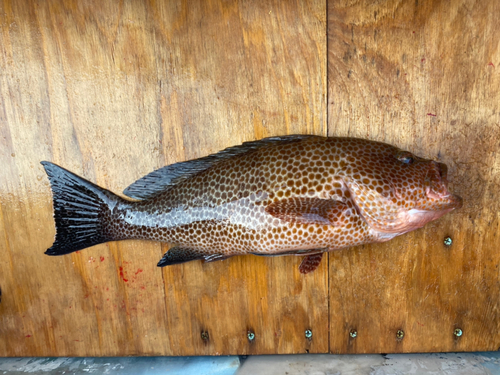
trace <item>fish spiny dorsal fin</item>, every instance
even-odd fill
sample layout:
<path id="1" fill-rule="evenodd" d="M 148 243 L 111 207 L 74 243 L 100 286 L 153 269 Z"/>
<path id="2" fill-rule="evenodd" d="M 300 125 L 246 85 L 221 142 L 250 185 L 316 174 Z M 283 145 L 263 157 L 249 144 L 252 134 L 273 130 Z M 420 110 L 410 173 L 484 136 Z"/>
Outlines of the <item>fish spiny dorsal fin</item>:
<path id="1" fill-rule="evenodd" d="M 149 198 L 172 187 L 196 174 L 206 170 L 220 162 L 228 159 L 232 157 L 242 155 L 270 145 L 290 143 L 312 138 L 319 136 L 311 135 L 288 135 L 286 136 L 271 137 L 256 141 L 246 142 L 241 145 L 227 148 L 217 153 L 201 158 L 169 165 L 152 172 L 133 183 L 125 189 L 123 193 L 131 198 L 140 199 L 144 199 Z"/>

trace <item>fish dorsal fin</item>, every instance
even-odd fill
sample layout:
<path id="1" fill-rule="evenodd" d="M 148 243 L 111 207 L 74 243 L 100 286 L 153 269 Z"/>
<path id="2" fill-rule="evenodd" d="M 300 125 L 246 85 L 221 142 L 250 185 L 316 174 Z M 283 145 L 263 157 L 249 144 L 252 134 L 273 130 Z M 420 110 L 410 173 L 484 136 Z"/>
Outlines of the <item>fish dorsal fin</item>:
<path id="1" fill-rule="evenodd" d="M 295 197 L 277 201 L 272 203 L 266 207 L 266 212 L 273 216 L 285 221 L 295 223 L 340 226 L 347 223 L 348 218 L 352 214 L 350 209 L 346 204 L 336 200 L 315 198 L 299 197 Z"/>
<path id="2" fill-rule="evenodd" d="M 294 142 L 298 142 L 305 139 L 319 137 L 312 135 L 286 135 L 288 136 L 271 137 L 256 141 L 246 142 L 241 145 L 227 148 L 217 153 L 201 158 L 169 165 L 152 172 L 136 181 L 126 188 L 123 193 L 131 198 L 140 199 L 145 199 L 153 196 L 172 187 L 194 175 L 208 169 L 220 162 L 267 146 Z"/>

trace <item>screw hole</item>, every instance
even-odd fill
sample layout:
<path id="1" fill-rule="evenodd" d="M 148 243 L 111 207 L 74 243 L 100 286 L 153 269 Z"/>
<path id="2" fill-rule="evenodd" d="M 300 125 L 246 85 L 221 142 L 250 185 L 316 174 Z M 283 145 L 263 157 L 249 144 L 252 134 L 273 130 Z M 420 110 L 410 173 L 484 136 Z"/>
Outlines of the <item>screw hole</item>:
<path id="1" fill-rule="evenodd" d="M 201 334 L 201 339 L 204 341 L 208 341 L 209 339 L 209 333 L 206 331 L 202 331 Z"/>

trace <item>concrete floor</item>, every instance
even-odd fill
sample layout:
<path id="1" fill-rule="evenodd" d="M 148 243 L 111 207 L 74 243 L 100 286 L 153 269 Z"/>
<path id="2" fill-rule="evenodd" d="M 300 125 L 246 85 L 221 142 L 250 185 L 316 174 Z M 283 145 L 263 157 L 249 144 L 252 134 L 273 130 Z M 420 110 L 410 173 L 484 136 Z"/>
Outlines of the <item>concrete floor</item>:
<path id="1" fill-rule="evenodd" d="M 280 356 L 255 356 L 243 361 L 236 375 L 242 375 L 258 374 L 263 375 L 369 375 L 396 375 L 419 374 L 446 375 L 500 375 L 500 353 L 494 352 L 486 353 L 457 353 L 435 354 L 419 354 L 361 355 L 302 355 Z"/>
<path id="2" fill-rule="evenodd" d="M 247 357 L 230 356 L 224 357 L 153 357 L 87 358 L 0 358 L 0 374 L 16 375 L 21 374 L 64 375 L 102 374 L 123 375 L 151 375 L 155 374 L 184 375 L 340 375 L 397 375 L 418 374 L 445 375 L 500 375 L 500 352 L 484 352 L 479 353 L 412 354 L 366 355 L 331 355 L 327 354 L 251 356 Z"/>

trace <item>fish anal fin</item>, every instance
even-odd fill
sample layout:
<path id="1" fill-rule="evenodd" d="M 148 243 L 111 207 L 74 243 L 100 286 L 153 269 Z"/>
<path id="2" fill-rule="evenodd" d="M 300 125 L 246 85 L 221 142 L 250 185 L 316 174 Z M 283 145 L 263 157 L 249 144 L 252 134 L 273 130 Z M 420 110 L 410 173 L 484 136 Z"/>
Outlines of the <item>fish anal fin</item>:
<path id="1" fill-rule="evenodd" d="M 195 249 L 184 247 L 173 247 L 166 252 L 163 257 L 158 263 L 158 267 L 162 267 L 172 265 L 179 264 L 187 262 L 194 260 L 203 260 L 205 263 L 223 260 L 229 257 L 229 256 L 217 253 L 213 254 L 207 254 L 206 250 Z"/>
<path id="2" fill-rule="evenodd" d="M 205 263 L 208 263 L 217 261 L 221 261 L 226 259 L 230 257 L 230 256 L 225 255 L 221 254 L 212 254 L 208 255 L 205 255 L 204 260 Z"/>
<path id="3" fill-rule="evenodd" d="M 163 267 L 171 265 L 179 264 L 187 262 L 194 260 L 205 259 L 203 258 L 207 255 L 200 250 L 190 248 L 180 247 L 173 247 L 166 252 L 161 260 L 157 264 L 158 267 Z"/>
<path id="4" fill-rule="evenodd" d="M 339 226 L 344 224 L 350 215 L 350 208 L 344 203 L 336 200 L 316 198 L 295 197 L 277 201 L 272 203 L 266 207 L 266 212 L 275 217 L 288 222 L 304 224 L 313 224 Z"/>
<path id="5" fill-rule="evenodd" d="M 312 272 L 317 269 L 320 264 L 322 259 L 323 253 L 319 253 L 315 254 L 312 254 L 305 257 L 303 259 L 300 265 L 299 266 L 299 272 L 302 274 L 306 274 Z"/>

